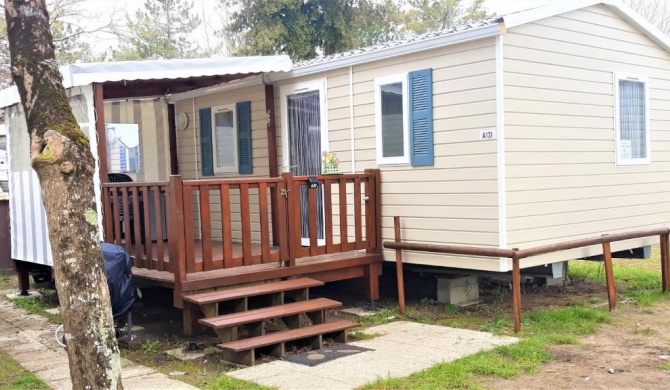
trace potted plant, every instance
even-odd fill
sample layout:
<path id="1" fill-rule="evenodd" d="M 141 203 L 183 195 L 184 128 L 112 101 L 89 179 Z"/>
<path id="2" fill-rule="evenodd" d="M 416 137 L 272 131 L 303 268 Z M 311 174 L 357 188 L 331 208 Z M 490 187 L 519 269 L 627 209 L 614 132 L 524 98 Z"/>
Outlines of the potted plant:
<path id="1" fill-rule="evenodd" d="M 329 151 L 323 151 L 322 156 L 323 174 L 326 175 L 340 174 L 339 165 L 340 160 L 337 157 L 335 153 L 327 152 Z"/>

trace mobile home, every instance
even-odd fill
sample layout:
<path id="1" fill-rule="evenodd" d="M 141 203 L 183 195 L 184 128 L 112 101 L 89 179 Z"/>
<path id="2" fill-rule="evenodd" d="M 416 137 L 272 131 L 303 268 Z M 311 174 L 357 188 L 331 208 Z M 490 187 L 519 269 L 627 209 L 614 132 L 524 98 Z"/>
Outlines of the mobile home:
<path id="1" fill-rule="evenodd" d="M 664 201 L 669 192 L 670 152 L 670 39 L 617 0 L 575 0 L 492 18 L 400 40 L 293 64 L 204 76 L 131 76 L 119 72 L 99 78 L 69 85 L 75 96 L 86 96 L 88 131 L 100 141 L 92 149 L 99 159 L 101 229 L 106 240 L 125 245 L 135 257 L 135 274 L 153 283 L 175 289 L 175 305 L 182 307 L 186 295 L 227 286 L 294 276 L 309 276 L 322 281 L 364 277 L 370 298 L 376 299 L 381 261 L 394 261 L 392 253 L 381 250 L 383 240 L 393 240 L 393 215 L 402 216 L 404 240 L 501 248 L 527 247 L 569 239 L 666 225 L 670 218 L 670 204 Z M 25 130 L 20 131 L 18 99 L 4 92 L 0 105 L 10 108 L 11 189 L 39 192 L 24 153 L 15 157 L 14 144 L 27 145 Z M 506 273 L 512 269 L 508 259 L 427 255 L 408 251 L 404 260 L 413 264 L 467 270 Z M 524 268 L 601 254 L 601 247 L 594 246 L 531 258 Z M 119 138 L 108 129 L 116 124 L 137 125 L 137 142 L 109 149 Z M 40 200 L 15 199 L 13 215 L 26 224 Z M 42 230 L 21 229 L 17 232 L 35 232 L 12 251 L 15 259 L 33 262 L 38 256 L 24 256 Z M 640 248 L 653 243 L 647 238 L 614 243 L 613 250 Z M 108 183 L 114 170 L 127 174 L 132 181 Z M 337 170 L 331 170 L 330 158 L 339 160 Z M 130 157 L 127 146 L 138 148 Z"/>

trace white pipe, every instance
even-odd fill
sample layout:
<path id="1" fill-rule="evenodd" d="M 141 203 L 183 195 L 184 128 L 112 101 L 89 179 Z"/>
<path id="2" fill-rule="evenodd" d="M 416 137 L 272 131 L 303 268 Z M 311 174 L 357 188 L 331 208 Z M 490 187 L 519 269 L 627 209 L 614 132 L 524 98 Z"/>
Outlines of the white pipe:
<path id="1" fill-rule="evenodd" d="M 350 116 L 350 127 L 351 149 L 351 159 L 352 173 L 356 173 L 355 148 L 355 139 L 354 116 L 353 89 L 353 66 L 349 66 L 349 92 L 350 102 L 349 106 Z"/>

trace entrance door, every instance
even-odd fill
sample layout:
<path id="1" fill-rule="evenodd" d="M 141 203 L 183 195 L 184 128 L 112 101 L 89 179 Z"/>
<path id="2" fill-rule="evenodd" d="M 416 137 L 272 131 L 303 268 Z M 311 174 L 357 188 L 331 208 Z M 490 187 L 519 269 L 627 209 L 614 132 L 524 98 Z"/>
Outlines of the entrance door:
<path id="1" fill-rule="evenodd" d="M 284 170 L 289 171 L 298 176 L 316 176 L 322 173 L 321 155 L 323 151 L 327 149 L 327 131 L 323 125 L 325 121 L 325 109 L 324 82 L 316 82 L 290 86 L 281 90 L 283 125 L 283 140 L 288 140 L 284 143 Z M 302 245 L 309 245 L 309 214 L 316 211 L 317 231 L 319 245 L 324 245 L 324 225 L 323 192 L 322 188 L 312 189 L 302 185 L 300 195 Z M 317 210 L 308 210 L 308 191 L 316 191 Z"/>

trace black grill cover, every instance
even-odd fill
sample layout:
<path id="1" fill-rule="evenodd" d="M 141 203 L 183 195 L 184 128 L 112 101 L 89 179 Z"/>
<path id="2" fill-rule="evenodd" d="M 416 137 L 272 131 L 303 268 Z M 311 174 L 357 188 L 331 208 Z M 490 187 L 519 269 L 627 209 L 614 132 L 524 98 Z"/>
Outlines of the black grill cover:
<path id="1" fill-rule="evenodd" d="M 136 290 L 132 275 L 132 262 L 130 254 L 122 247 L 114 244 L 106 243 L 101 244 L 110 296 L 112 307 L 113 316 L 117 317 L 128 312 L 132 306 L 136 298 Z"/>

